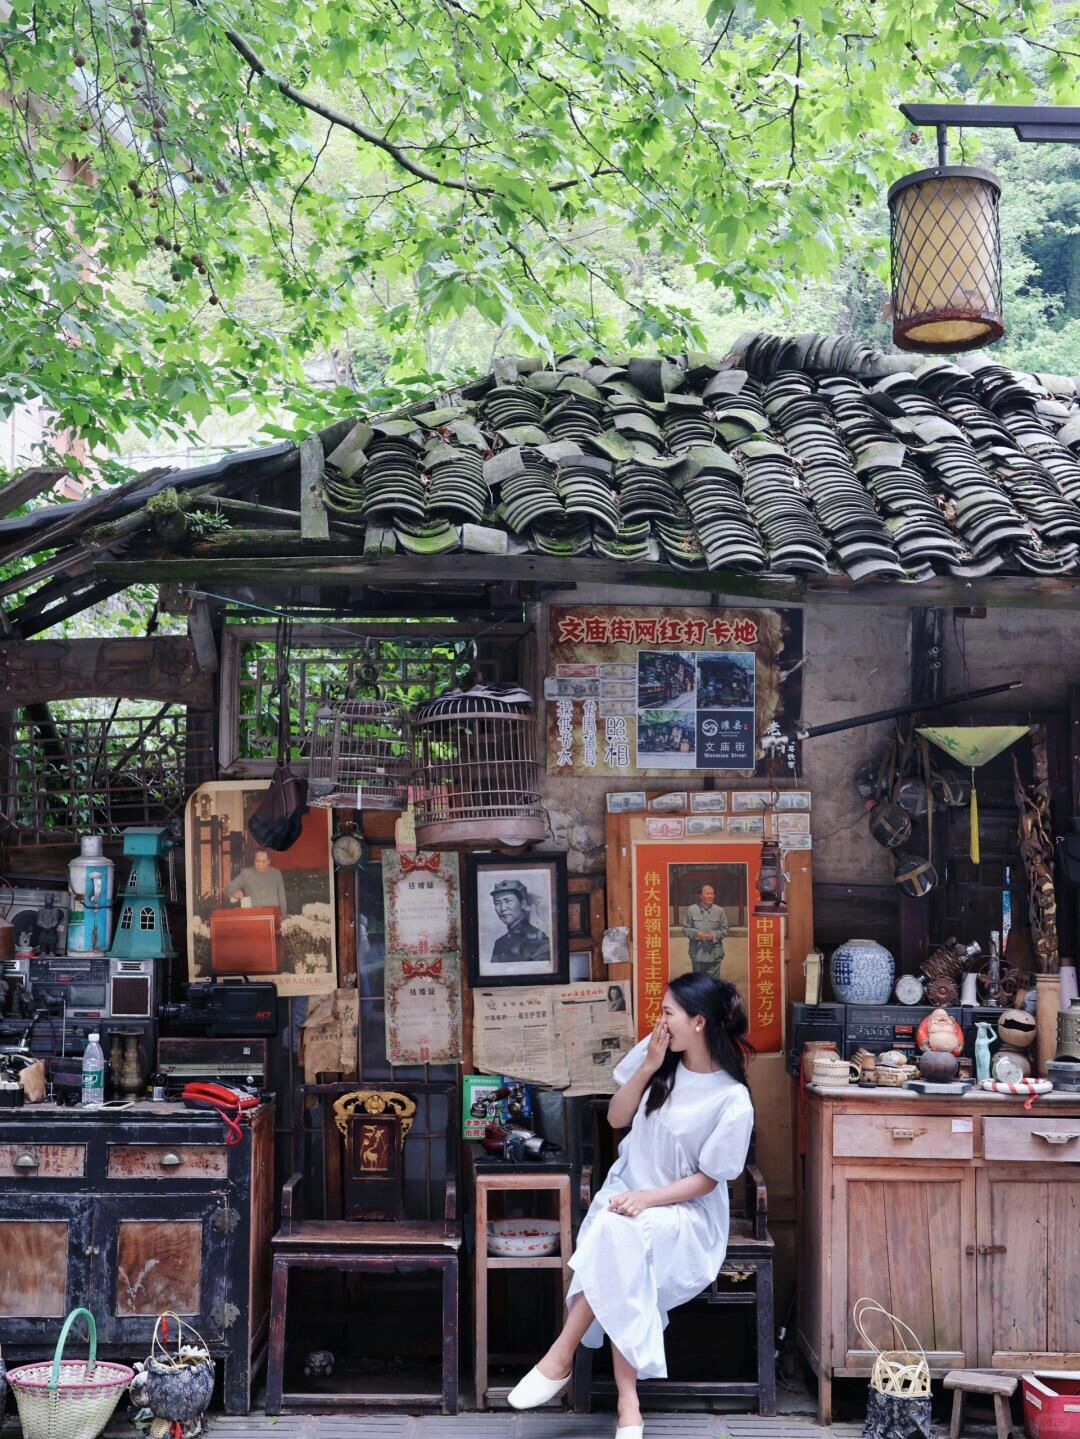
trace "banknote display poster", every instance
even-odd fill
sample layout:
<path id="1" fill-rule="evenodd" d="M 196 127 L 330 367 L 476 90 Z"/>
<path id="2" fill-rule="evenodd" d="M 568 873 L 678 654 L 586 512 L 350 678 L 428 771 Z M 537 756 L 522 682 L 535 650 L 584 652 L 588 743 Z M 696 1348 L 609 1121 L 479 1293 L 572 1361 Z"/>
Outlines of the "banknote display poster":
<path id="1" fill-rule="evenodd" d="M 800 775 L 800 748 L 796 733 L 801 707 L 802 613 L 791 609 L 717 609 L 616 606 L 552 606 L 548 674 L 545 683 L 549 772 L 606 778 L 651 774 L 726 772 L 788 781 Z"/>

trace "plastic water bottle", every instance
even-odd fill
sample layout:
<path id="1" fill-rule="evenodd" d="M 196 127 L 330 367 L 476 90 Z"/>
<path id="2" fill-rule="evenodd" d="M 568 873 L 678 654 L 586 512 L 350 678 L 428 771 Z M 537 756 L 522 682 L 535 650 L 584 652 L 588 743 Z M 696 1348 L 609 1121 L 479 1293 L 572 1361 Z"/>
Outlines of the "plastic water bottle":
<path id="1" fill-rule="evenodd" d="M 101 1107 L 104 1103 L 104 1083 L 105 1061 L 97 1032 L 91 1032 L 82 1058 L 82 1107 Z"/>

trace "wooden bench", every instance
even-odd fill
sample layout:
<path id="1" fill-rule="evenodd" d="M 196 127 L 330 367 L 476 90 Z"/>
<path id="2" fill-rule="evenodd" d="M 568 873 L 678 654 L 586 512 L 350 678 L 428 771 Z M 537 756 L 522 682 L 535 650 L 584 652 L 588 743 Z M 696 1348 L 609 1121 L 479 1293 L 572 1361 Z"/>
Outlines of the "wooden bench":
<path id="1" fill-rule="evenodd" d="M 959 1439 L 963 1424 L 964 1403 L 967 1394 L 993 1397 L 997 1435 L 997 1439 L 1009 1439 L 1013 1428 L 1010 1401 L 1017 1387 L 1019 1376 L 972 1370 L 954 1370 L 947 1373 L 943 1381 L 945 1390 L 954 1390 L 949 1439 Z"/>

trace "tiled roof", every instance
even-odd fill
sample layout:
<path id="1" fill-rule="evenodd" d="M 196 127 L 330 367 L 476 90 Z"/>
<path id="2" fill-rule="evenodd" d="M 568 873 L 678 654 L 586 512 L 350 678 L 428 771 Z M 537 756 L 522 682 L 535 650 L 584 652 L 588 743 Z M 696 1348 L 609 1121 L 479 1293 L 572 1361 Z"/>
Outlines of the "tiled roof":
<path id="1" fill-rule="evenodd" d="M 399 418 L 363 421 L 329 454 L 325 482 L 331 512 L 381 529 L 384 548 L 427 554 L 498 547 L 503 531 L 510 549 L 570 558 L 590 553 L 624 563 L 795 575 L 845 572 L 852 580 L 919 581 L 938 573 L 970 578 L 995 572 L 1058 575 L 1080 571 L 1080 386 L 1073 379 L 1018 374 L 981 355 L 956 362 L 879 354 L 849 339 L 812 335 L 789 338 L 757 333 L 742 337 L 728 357 L 645 358 L 561 356 L 552 368 L 536 360 L 502 359 L 492 374 Z"/>

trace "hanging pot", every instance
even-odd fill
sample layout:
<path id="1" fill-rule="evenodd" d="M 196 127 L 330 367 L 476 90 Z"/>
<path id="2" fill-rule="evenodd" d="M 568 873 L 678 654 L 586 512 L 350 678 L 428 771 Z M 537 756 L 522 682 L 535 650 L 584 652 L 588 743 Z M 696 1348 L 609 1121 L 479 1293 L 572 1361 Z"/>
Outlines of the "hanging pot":
<path id="1" fill-rule="evenodd" d="M 905 895 L 914 898 L 921 898 L 928 894 L 937 882 L 937 875 L 933 866 L 926 857 L 901 853 L 894 856 L 894 882 Z"/>
<path id="2" fill-rule="evenodd" d="M 901 781 L 896 794 L 896 799 L 905 810 L 914 818 L 920 818 L 926 815 L 928 806 L 927 789 L 923 780 L 915 777 L 909 777 Z"/>
<path id="3" fill-rule="evenodd" d="M 912 832 L 912 820 L 910 814 L 896 801 L 883 801 L 875 805 L 869 816 L 869 830 L 872 837 L 880 844 L 889 849 L 896 849 L 909 838 Z"/>

